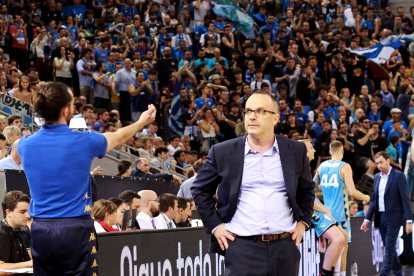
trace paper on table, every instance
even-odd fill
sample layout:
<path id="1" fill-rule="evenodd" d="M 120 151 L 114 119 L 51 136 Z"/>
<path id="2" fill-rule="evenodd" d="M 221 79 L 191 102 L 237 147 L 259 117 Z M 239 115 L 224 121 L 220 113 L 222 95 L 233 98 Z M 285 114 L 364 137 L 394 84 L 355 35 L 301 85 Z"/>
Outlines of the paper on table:
<path id="1" fill-rule="evenodd" d="M 15 274 L 24 273 L 33 273 L 33 268 L 22 268 L 18 269 L 0 269 L 0 272 L 15 273 Z"/>

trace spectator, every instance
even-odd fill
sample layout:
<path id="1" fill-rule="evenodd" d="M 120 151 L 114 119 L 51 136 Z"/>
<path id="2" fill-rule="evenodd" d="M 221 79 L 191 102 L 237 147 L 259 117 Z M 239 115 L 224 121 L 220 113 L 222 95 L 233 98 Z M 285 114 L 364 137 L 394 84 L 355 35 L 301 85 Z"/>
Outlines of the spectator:
<path id="1" fill-rule="evenodd" d="M 118 174 L 117 172 L 116 176 L 125 177 L 129 177 L 131 175 L 132 169 L 131 165 L 132 165 L 130 161 L 126 160 L 120 160 L 118 166 Z"/>
<path id="2" fill-rule="evenodd" d="M 8 155 L 11 153 L 12 146 L 16 141 L 22 137 L 20 128 L 19 128 L 15 126 L 8 126 L 3 130 L 3 134 L 6 138 L 6 143 L 5 148 L 7 149 Z"/>
<path id="3" fill-rule="evenodd" d="M 20 140 L 16 140 L 13 144 L 11 150 L 10 155 L 0 160 L 0 170 L 6 170 L 4 169 L 13 170 L 22 170 L 21 161 L 17 151 L 17 145 L 19 141 Z"/>
<path id="4" fill-rule="evenodd" d="M 57 51 L 57 55 L 54 59 L 53 64 L 55 71 L 55 80 L 59 82 L 65 83 L 67 85 L 72 88 L 73 87 L 72 72 L 72 68 L 73 70 L 75 65 L 74 63 L 74 59 L 75 57 L 73 52 L 72 52 L 68 49 L 62 46 L 61 46 L 59 51 Z"/>
<path id="5" fill-rule="evenodd" d="M 111 105 L 110 106 L 111 101 L 112 87 L 113 77 L 110 71 L 108 71 L 107 65 L 104 63 L 98 63 L 93 74 L 94 92 L 94 100 L 96 108 L 102 108 L 108 110 L 110 109 Z"/>
<path id="6" fill-rule="evenodd" d="M 177 227 L 191 227 L 190 221 L 192 213 L 191 208 L 191 200 L 181 197 L 177 196 L 178 205 L 178 209 L 176 217 L 174 221 Z"/>
<path id="7" fill-rule="evenodd" d="M 92 216 L 94 219 L 94 226 L 96 233 L 115 232 L 118 230 L 112 227 L 116 225 L 116 216 L 117 208 L 116 204 L 109 200 L 101 199 L 93 203 L 92 212 Z"/>
<path id="8" fill-rule="evenodd" d="M 178 184 L 182 181 L 177 177 L 171 174 L 167 174 L 153 173 L 155 174 L 150 173 L 150 168 L 148 160 L 145 158 L 138 158 L 136 162 L 136 169 L 132 172 L 131 176 L 141 177 L 152 178 L 150 179 L 158 178 L 163 179 L 167 181 L 173 181 Z"/>
<path id="9" fill-rule="evenodd" d="M 91 87 L 93 76 L 93 71 L 97 64 L 92 60 L 93 53 L 91 49 L 85 49 L 82 53 L 82 58 L 77 61 L 76 66 L 79 78 L 80 92 L 81 96 L 86 97 L 87 101 L 93 105 L 94 103 L 94 93 L 92 85 Z"/>
<path id="10" fill-rule="evenodd" d="M 156 229 L 171 229 L 176 228 L 174 221 L 177 215 L 178 209 L 178 202 L 177 197 L 171 194 L 165 193 L 167 194 L 161 194 L 159 197 L 159 208 L 160 214 L 156 217 L 154 217 L 154 221 L 156 226 Z"/>
<path id="11" fill-rule="evenodd" d="M 151 190 L 142 190 L 137 193 L 141 196 L 141 211 L 137 214 L 137 219 L 140 229 L 157 229 L 155 223 L 154 218 L 158 216 L 160 212 L 159 205 L 159 200 L 156 193 Z"/>
<path id="12" fill-rule="evenodd" d="M 29 196 L 19 191 L 10 191 L 5 194 L 2 203 L 2 207 L 4 219 L 1 224 L 0 229 L 0 242 L 2 246 L 0 248 L 0 269 L 8 269 L 29 268 L 33 266 L 33 263 L 30 256 L 30 240 L 25 239 L 29 235 L 24 235 L 22 228 L 27 227 L 30 219 L 29 212 L 29 206 L 30 200 Z"/>

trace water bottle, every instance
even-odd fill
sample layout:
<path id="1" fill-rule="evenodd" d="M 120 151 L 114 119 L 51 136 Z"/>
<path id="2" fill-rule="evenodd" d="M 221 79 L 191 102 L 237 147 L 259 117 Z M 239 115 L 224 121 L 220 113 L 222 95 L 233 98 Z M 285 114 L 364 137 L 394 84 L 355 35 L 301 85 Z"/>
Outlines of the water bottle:
<path id="1" fill-rule="evenodd" d="M 351 276 L 358 276 L 358 267 L 356 261 L 353 261 L 352 265 L 351 266 Z"/>

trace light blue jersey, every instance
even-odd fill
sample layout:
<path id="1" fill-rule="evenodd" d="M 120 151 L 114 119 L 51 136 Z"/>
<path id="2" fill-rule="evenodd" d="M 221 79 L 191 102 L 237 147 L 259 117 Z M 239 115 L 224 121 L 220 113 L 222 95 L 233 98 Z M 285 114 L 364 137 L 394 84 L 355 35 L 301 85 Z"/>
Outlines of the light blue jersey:
<path id="1" fill-rule="evenodd" d="M 346 208 L 346 204 L 348 200 L 347 190 L 345 189 L 344 180 L 341 175 L 341 169 L 346 162 L 334 160 L 329 160 L 324 162 L 320 165 L 319 174 L 319 178 L 323 196 L 324 204 L 331 212 L 334 219 L 338 222 L 345 222 L 348 218 Z"/>

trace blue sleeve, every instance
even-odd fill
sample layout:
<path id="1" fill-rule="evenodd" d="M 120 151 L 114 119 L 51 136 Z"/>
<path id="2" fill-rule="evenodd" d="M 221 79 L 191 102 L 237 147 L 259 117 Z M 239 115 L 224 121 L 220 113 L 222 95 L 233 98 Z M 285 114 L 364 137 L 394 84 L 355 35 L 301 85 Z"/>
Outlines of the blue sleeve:
<path id="1" fill-rule="evenodd" d="M 108 144 L 106 138 L 101 134 L 97 132 L 90 132 L 86 134 L 88 134 L 90 139 L 90 153 L 92 157 L 95 157 L 102 158 L 105 156 Z"/>

